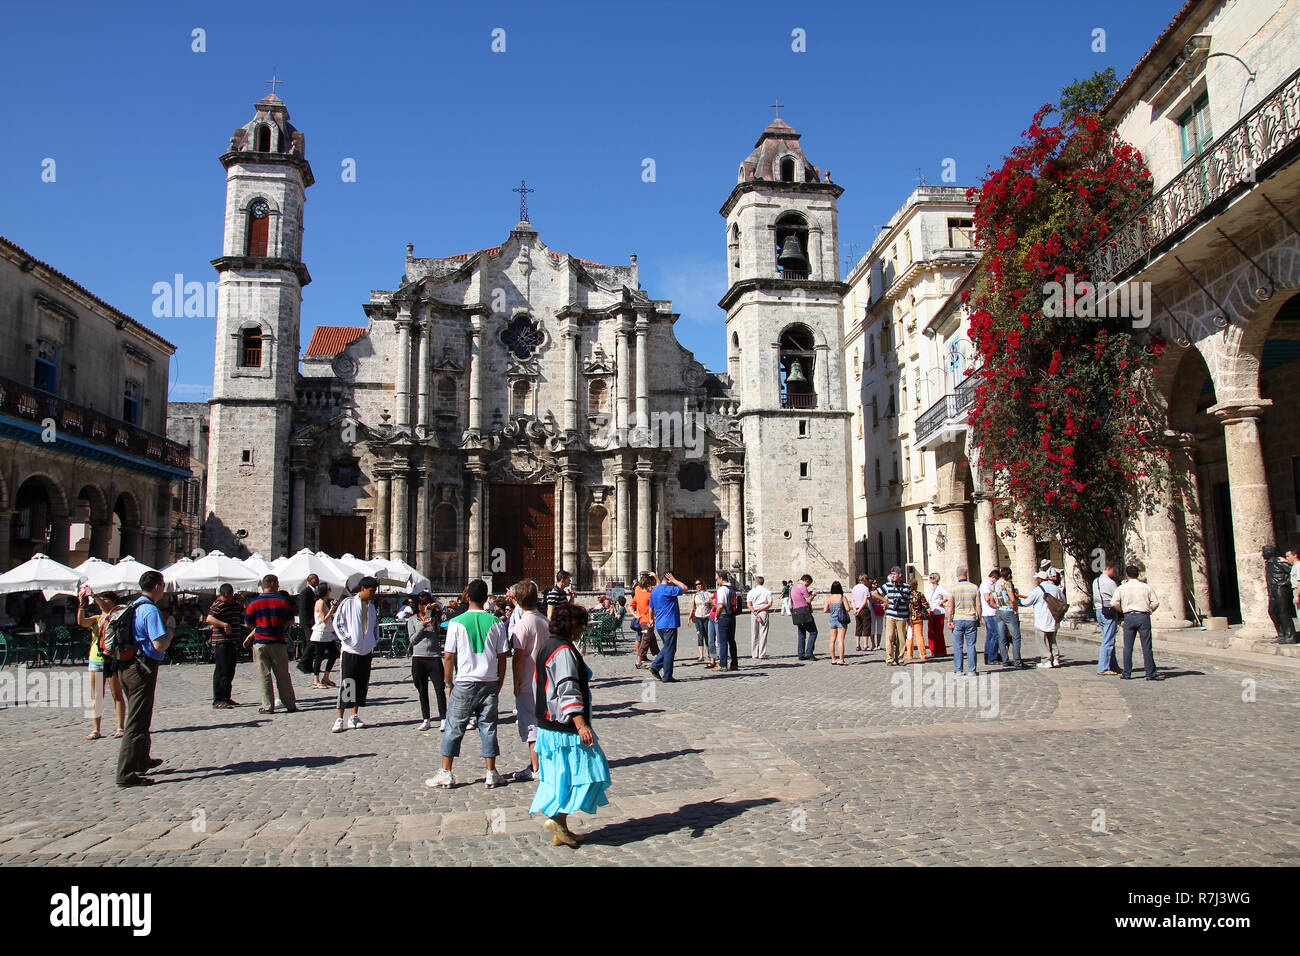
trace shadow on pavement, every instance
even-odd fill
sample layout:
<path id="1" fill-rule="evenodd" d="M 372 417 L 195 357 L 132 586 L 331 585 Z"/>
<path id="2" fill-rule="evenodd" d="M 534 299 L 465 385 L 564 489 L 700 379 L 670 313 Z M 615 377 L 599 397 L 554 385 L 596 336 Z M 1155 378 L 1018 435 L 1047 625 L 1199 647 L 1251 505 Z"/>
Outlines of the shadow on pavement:
<path id="1" fill-rule="evenodd" d="M 682 830 L 690 830 L 691 838 L 699 838 L 713 827 L 726 822 L 754 808 L 779 802 L 771 797 L 730 802 L 717 801 L 688 804 L 676 810 L 606 826 L 598 830 L 587 831 L 586 839 L 587 845 L 618 846 L 641 841 L 651 837 L 667 835 Z"/>
<path id="2" fill-rule="evenodd" d="M 612 760 L 608 761 L 611 768 L 619 766 L 630 766 L 639 764 L 671 759 L 680 756 L 703 753 L 703 750 L 695 748 L 687 748 L 678 750 L 666 752 L 644 754 Z"/>
<path id="3" fill-rule="evenodd" d="M 153 775 L 161 781 L 176 782 L 205 779 L 229 775 L 258 773 L 266 771 L 298 767 L 311 768 L 330 767 L 351 759 L 379 756 L 377 753 L 361 753 L 342 756 L 325 755 L 306 757 L 291 757 L 276 759 L 247 761 L 219 767 L 175 768 L 165 768 L 169 773 L 183 773 L 187 776 L 157 776 L 164 771 L 158 771 Z"/>

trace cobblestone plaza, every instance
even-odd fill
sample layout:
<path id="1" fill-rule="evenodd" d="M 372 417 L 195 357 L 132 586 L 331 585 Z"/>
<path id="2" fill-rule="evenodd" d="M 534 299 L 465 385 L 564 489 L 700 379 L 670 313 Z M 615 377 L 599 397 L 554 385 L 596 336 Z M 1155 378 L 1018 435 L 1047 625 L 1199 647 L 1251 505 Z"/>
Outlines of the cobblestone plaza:
<path id="1" fill-rule="evenodd" d="M 849 667 L 797 662 L 789 619 L 776 618 L 767 660 L 718 676 L 685 659 L 695 642 L 684 642 L 675 684 L 657 684 L 632 667 L 633 654 L 592 655 L 594 727 L 612 764 L 611 804 L 596 817 L 576 816 L 573 827 L 589 839 L 577 850 L 553 846 L 528 810 L 535 783 L 485 790 L 476 732 L 467 734 L 451 791 L 429 790 L 423 782 L 437 766 L 440 734 L 422 732 L 407 660 L 377 661 L 365 729 L 332 736 L 333 699 L 296 674 L 302 712 L 263 717 L 254 706 L 211 710 L 209 666 L 171 665 L 160 674 L 152 753 L 166 759 L 148 790 L 120 790 L 113 785 L 116 740 L 85 741 L 88 724 L 79 709 L 11 706 L 0 715 L 0 864 L 378 865 L 872 865 L 1030 864 L 1293 865 L 1300 857 L 1300 830 L 1293 811 L 1294 769 L 1290 738 L 1296 723 L 1295 682 L 1159 657 L 1165 683 L 1096 677 L 1095 645 L 1065 641 L 1067 666 L 1057 670 L 987 671 L 979 700 L 944 700 L 937 677 L 951 673 L 951 658 L 905 668 L 885 668 L 882 653 L 849 654 Z M 503 772 L 527 765 L 512 718 L 500 726 Z M 255 670 L 241 664 L 234 687 L 236 700 L 256 701 Z"/>

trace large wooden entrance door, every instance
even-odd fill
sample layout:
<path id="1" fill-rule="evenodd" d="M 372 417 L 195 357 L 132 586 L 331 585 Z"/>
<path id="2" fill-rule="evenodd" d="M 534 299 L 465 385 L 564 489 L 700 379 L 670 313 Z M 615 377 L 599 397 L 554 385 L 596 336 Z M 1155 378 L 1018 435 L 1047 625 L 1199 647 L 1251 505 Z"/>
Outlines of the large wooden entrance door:
<path id="1" fill-rule="evenodd" d="M 698 579 L 710 588 L 714 586 L 715 562 L 715 519 L 708 517 L 673 518 L 673 564 L 671 569 L 675 577 L 689 585 Z"/>
<path id="2" fill-rule="evenodd" d="M 489 528 L 486 565 L 493 569 L 495 589 L 499 591 L 520 580 L 532 578 L 543 591 L 549 586 L 556 569 L 554 549 L 554 486 L 545 485 L 492 484 L 489 488 Z M 504 552 L 504 571 L 495 561 Z"/>
<path id="3" fill-rule="evenodd" d="M 344 554 L 349 553 L 362 558 L 366 552 L 365 534 L 366 528 L 366 521 L 364 516 L 321 515 L 319 519 L 320 525 L 319 550 L 333 557 L 340 557 Z"/>

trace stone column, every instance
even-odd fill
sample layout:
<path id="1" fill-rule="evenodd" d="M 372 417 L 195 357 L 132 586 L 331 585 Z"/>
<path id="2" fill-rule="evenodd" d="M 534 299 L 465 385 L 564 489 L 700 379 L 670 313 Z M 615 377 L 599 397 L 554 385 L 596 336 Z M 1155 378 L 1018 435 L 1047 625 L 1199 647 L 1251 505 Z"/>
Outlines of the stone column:
<path id="1" fill-rule="evenodd" d="M 653 481 L 654 505 L 654 565 L 656 574 L 668 564 L 668 557 L 666 553 L 666 522 L 670 520 L 667 506 L 666 485 L 666 480 L 663 475 L 657 475 Z"/>
<path id="2" fill-rule="evenodd" d="M 616 568 L 618 577 L 626 586 L 630 584 L 632 572 L 631 567 L 630 517 L 631 513 L 630 502 L 630 484 L 628 475 L 620 470 L 616 477 Z"/>
<path id="3" fill-rule="evenodd" d="M 430 522 L 431 474 L 425 469 L 421 469 L 419 473 L 417 493 L 415 547 L 417 559 L 415 566 L 421 573 L 431 577 L 432 565 L 432 546 Z"/>
<path id="4" fill-rule="evenodd" d="M 409 563 L 410 557 L 408 552 L 409 507 L 408 465 L 404 462 L 393 472 L 392 483 L 391 534 L 390 538 L 391 556 L 394 560 L 400 560 Z"/>
<path id="5" fill-rule="evenodd" d="M 730 545 L 729 562 L 726 570 L 730 572 L 738 565 L 744 567 L 743 493 L 742 474 L 736 474 L 729 483 L 728 510 L 728 520 Z"/>
<path id="6" fill-rule="evenodd" d="M 641 428 L 648 428 L 650 423 L 649 402 L 649 381 L 648 362 L 649 322 L 646 315 L 642 314 L 637 317 L 635 332 L 636 336 L 636 425 Z M 648 548 L 648 539 L 643 546 Z M 639 499 L 638 508 L 642 507 Z"/>
<path id="7" fill-rule="evenodd" d="M 469 422 L 469 430 L 481 434 L 483 417 L 482 412 L 483 390 L 483 362 L 482 345 L 485 320 L 483 314 L 473 314 L 471 318 Z"/>
<path id="8" fill-rule="evenodd" d="M 91 523 L 90 556 L 106 560 L 112 534 L 112 520 Z M 6 543 L 6 550 L 0 554 L 0 565 L 3 565 L 4 561 L 8 554 L 7 550 L 8 532 L 9 525 L 6 517 L 3 532 Z"/>
<path id="9" fill-rule="evenodd" d="M 628 329 L 626 319 L 620 315 L 615 329 L 616 341 L 616 404 L 615 409 L 617 434 L 623 436 L 628 425 L 631 369 L 629 361 Z"/>
<path id="10" fill-rule="evenodd" d="M 1156 623 L 1163 628 L 1191 626 L 1186 614 L 1185 595 L 1186 591 L 1181 554 L 1181 544 L 1172 509 L 1178 502 L 1171 489 L 1153 487 L 1148 481 L 1146 499 L 1152 503 L 1152 510 L 1142 515 L 1146 556 L 1145 566 L 1147 582 L 1159 596 L 1160 606 L 1153 616 Z"/>
<path id="11" fill-rule="evenodd" d="M 563 470 L 556 475 L 553 507 L 554 539 L 554 551 L 555 571 L 566 570 L 573 574 L 573 569 L 567 567 L 563 564 L 564 546 L 564 514 L 565 480 Z"/>
<path id="12" fill-rule="evenodd" d="M 1207 552 L 1205 542 L 1195 455 L 1199 437 L 1190 433 L 1171 433 L 1169 442 L 1171 472 L 1177 509 L 1181 511 L 1184 532 L 1180 549 L 1187 558 L 1187 573 L 1191 576 L 1184 581 L 1190 586 L 1196 609 L 1188 608 L 1203 617 L 1210 616 L 1210 597 L 1208 581 Z"/>
<path id="13" fill-rule="evenodd" d="M 1247 640 L 1274 636 L 1275 629 L 1268 615 L 1268 599 L 1261 548 L 1273 542 L 1274 533 L 1266 471 L 1262 452 L 1259 419 L 1272 400 L 1254 399 L 1249 401 L 1235 403 L 1221 402 L 1208 410 L 1223 422 L 1229 481 L 1237 578 L 1243 622 L 1240 638 Z"/>
<path id="14" fill-rule="evenodd" d="M 376 473 L 375 488 L 375 505 L 372 513 L 375 531 L 374 557 L 388 558 L 390 554 L 390 502 L 391 484 L 389 472 L 385 471 Z"/>
<path id="15" fill-rule="evenodd" d="M 11 553 L 11 539 L 12 519 L 14 514 L 13 510 L 0 510 L 0 573 L 11 569 L 12 560 Z M 94 554 L 92 543 L 92 556 L 103 557 L 103 555 Z M 92 532 L 92 542 L 95 540 Z"/>
<path id="16" fill-rule="evenodd" d="M 809 232 L 810 249 L 808 251 L 810 266 L 810 278 L 814 280 L 821 280 L 824 275 L 822 239 L 822 233 L 820 229 L 814 229 Z"/>
<path id="17" fill-rule="evenodd" d="M 571 466 L 567 466 L 564 488 L 563 511 L 563 557 L 564 567 L 573 577 L 573 583 L 576 588 L 581 577 L 578 550 L 578 471 Z"/>
<path id="18" fill-rule="evenodd" d="M 966 565 L 972 582 L 979 583 L 971 558 L 970 547 L 966 527 L 966 517 L 972 505 L 963 502 L 933 507 L 935 516 L 943 524 L 944 538 L 944 549 L 923 573 L 939 569 L 942 584 L 949 588 L 956 580 L 956 567 Z M 934 551 L 938 552 L 938 541 L 927 534 L 924 538 Z"/>
<path id="19" fill-rule="evenodd" d="M 433 322 L 427 319 L 418 326 L 420 336 L 418 366 L 417 409 L 417 435 L 422 438 L 427 437 L 429 422 L 432 387 L 431 380 L 432 338 Z"/>
<path id="20" fill-rule="evenodd" d="M 561 336 L 564 352 L 564 429 L 575 433 L 578 428 L 578 353 L 579 333 L 574 327 L 574 320 L 570 318 L 566 323 L 567 327 Z"/>
<path id="21" fill-rule="evenodd" d="M 1085 567 L 1067 550 L 1063 550 L 1063 579 L 1062 586 L 1071 610 L 1067 612 L 1067 619 L 1081 621 L 1096 620 L 1092 604 L 1091 590 Z"/>
<path id="22" fill-rule="evenodd" d="M 482 472 L 474 470 L 467 470 L 467 478 L 469 482 L 469 498 L 466 512 L 467 562 L 465 577 L 467 581 L 480 575 L 482 567 L 482 499 L 483 489 Z"/>
<path id="23" fill-rule="evenodd" d="M 1036 551 L 1036 540 L 1025 526 L 1016 523 L 1014 527 L 1015 535 L 1012 556 L 1013 577 L 1018 591 L 1026 596 L 1034 587 L 1034 576 L 1038 568 L 1038 561 Z"/>
<path id="24" fill-rule="evenodd" d="M 70 519 L 67 515 L 51 515 L 47 517 L 50 527 L 50 535 L 47 556 L 58 562 L 67 564 L 69 556 Z M 142 556 L 140 560 L 147 562 L 147 558 Z"/>
<path id="25" fill-rule="evenodd" d="M 291 539 L 289 553 L 293 554 L 305 547 L 305 517 L 306 475 L 301 471 L 295 471 L 293 475 L 291 533 Z"/>
<path id="26" fill-rule="evenodd" d="M 633 572 L 637 575 L 650 569 L 652 557 L 651 552 L 651 480 L 653 474 L 649 460 L 641 459 L 638 463 L 636 471 L 637 486 L 636 507 L 636 543 L 637 565 Z"/>
<path id="27" fill-rule="evenodd" d="M 410 306 L 404 305 L 400 307 L 396 324 L 398 335 L 397 360 L 395 395 L 395 426 L 398 431 L 410 431 L 410 376 L 411 354 L 411 329 Z"/>
<path id="28" fill-rule="evenodd" d="M 981 493 L 975 502 L 975 534 L 978 551 L 978 562 L 970 562 L 970 580 L 982 582 L 989 572 L 998 562 L 997 534 L 993 521 L 993 509 L 991 500 Z"/>

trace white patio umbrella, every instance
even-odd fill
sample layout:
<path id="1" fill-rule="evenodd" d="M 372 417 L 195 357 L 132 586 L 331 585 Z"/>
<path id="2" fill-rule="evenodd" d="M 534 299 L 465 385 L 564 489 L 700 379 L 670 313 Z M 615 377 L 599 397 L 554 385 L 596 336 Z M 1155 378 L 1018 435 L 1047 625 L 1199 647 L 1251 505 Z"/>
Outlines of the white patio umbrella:
<path id="1" fill-rule="evenodd" d="M 126 556 L 114 564 L 92 569 L 86 576 L 86 581 L 95 592 L 109 591 L 122 592 L 132 592 L 139 591 L 139 579 L 144 573 L 155 569 L 138 561 L 133 556 Z"/>
<path id="2" fill-rule="evenodd" d="M 95 557 L 90 557 L 72 569 L 88 578 L 93 570 L 109 567 L 112 567 L 112 563 Z"/>
<path id="3" fill-rule="evenodd" d="M 185 565 L 179 562 L 164 571 L 164 579 L 177 590 L 192 592 L 214 592 L 223 584 L 229 583 L 237 590 L 255 589 L 260 578 L 240 561 L 215 550 L 202 558 Z"/>
<path id="4" fill-rule="evenodd" d="M 267 562 L 259 553 L 254 553 L 249 557 L 241 560 L 243 564 L 258 574 L 259 578 L 269 574 L 275 573 L 275 569 L 272 564 Z"/>
<path id="5" fill-rule="evenodd" d="M 38 590 L 44 591 L 47 598 L 64 594 L 75 595 L 83 577 L 79 572 L 48 557 L 42 553 L 37 553 L 29 560 L 0 576 L 0 593 L 13 593 Z"/>
<path id="6" fill-rule="evenodd" d="M 429 579 L 401 559 L 392 559 L 376 558 L 370 562 L 373 567 L 382 568 L 382 575 L 377 574 L 381 582 L 385 581 L 402 586 L 410 590 L 422 590 L 431 587 Z"/>
<path id="7" fill-rule="evenodd" d="M 278 569 L 290 560 L 289 556 L 283 555 L 269 562 L 272 573 L 278 572 Z"/>
<path id="8" fill-rule="evenodd" d="M 320 581 L 338 588 L 350 589 L 349 582 L 354 583 L 365 575 L 361 572 L 345 568 L 325 556 L 303 549 L 288 559 L 275 570 L 282 588 L 292 593 L 301 589 L 306 582 L 309 575 L 316 574 Z"/>
<path id="9" fill-rule="evenodd" d="M 365 575 L 373 575 L 375 571 L 372 563 L 356 557 L 350 553 L 345 553 L 342 557 L 333 559 L 336 563 L 352 570 L 362 571 Z"/>
<path id="10" fill-rule="evenodd" d="M 354 591 L 358 581 L 369 573 L 343 564 L 338 560 L 322 551 L 317 551 L 316 557 L 335 569 L 336 573 L 344 576 L 346 581 L 345 586 L 348 591 Z"/>

